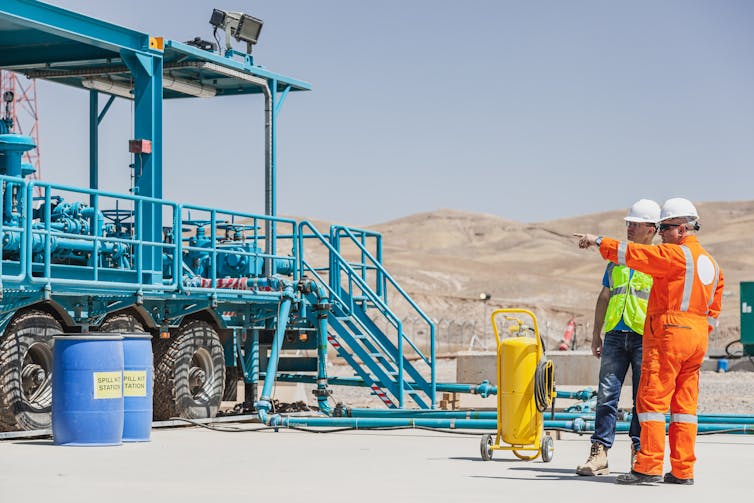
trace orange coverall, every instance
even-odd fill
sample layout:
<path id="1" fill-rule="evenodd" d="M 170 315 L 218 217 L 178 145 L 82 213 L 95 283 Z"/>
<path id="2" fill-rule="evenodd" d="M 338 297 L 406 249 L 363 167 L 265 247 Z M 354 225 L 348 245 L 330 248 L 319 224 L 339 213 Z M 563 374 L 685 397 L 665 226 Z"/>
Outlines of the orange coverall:
<path id="1" fill-rule="evenodd" d="M 641 449 L 632 470 L 647 475 L 662 475 L 665 445 L 665 413 L 670 409 L 670 425 L 668 430 L 672 471 L 674 476 L 684 479 L 693 478 L 695 440 L 697 432 L 697 414 L 699 372 L 707 350 L 708 334 L 715 328 L 720 311 L 724 284 L 722 270 L 693 235 L 687 235 L 677 244 L 645 245 L 605 238 L 601 241 L 600 252 L 605 259 L 651 275 L 653 284 L 648 303 L 643 340 L 642 372 L 636 402 L 636 408 L 641 427 Z"/>

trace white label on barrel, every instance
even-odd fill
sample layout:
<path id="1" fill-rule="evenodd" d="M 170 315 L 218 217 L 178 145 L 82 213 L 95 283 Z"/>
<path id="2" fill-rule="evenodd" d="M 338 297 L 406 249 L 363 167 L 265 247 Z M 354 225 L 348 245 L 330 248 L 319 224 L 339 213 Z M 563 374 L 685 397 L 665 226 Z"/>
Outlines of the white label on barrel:
<path id="1" fill-rule="evenodd" d="M 147 371 L 123 371 L 124 383 L 124 397 L 143 397 L 147 396 Z"/>
<path id="2" fill-rule="evenodd" d="M 94 399 L 105 399 L 120 398 L 123 396 L 122 387 L 122 372 L 93 372 L 94 384 Z"/>

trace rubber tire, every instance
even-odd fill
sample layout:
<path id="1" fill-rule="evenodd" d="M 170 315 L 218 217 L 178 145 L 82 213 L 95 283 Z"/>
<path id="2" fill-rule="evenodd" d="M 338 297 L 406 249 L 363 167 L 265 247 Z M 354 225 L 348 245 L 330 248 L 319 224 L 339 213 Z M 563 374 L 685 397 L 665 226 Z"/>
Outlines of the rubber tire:
<path id="1" fill-rule="evenodd" d="M 238 383 L 241 378 L 241 371 L 236 367 L 227 367 L 225 375 L 225 387 L 223 395 L 223 401 L 238 401 Z"/>
<path id="2" fill-rule="evenodd" d="M 192 320 L 183 325 L 175 336 L 168 339 L 158 339 L 154 344 L 155 369 L 154 382 L 153 415 L 155 420 L 165 420 L 177 417 L 189 419 L 201 419 L 214 417 L 217 413 L 223 396 L 225 376 L 224 352 L 217 333 L 209 323 L 199 320 Z M 209 367 L 203 387 L 204 394 L 197 397 L 192 396 L 190 386 L 189 373 L 193 357 L 199 351 L 207 355 Z"/>
<path id="3" fill-rule="evenodd" d="M 554 443 L 552 437 L 548 435 L 544 435 L 541 442 L 541 455 L 543 463 L 548 463 L 553 460 L 554 452 Z"/>
<path id="4" fill-rule="evenodd" d="M 99 328 L 99 332 L 114 333 L 146 333 L 143 325 L 135 316 L 128 314 L 123 313 L 119 314 L 116 314 L 106 319 Z"/>
<path id="5" fill-rule="evenodd" d="M 480 449 L 481 457 L 483 461 L 490 461 L 493 457 L 495 451 L 491 448 L 493 444 L 492 435 L 490 434 L 484 434 L 480 442 Z"/>
<path id="6" fill-rule="evenodd" d="M 52 364 L 53 336 L 62 334 L 62 327 L 50 314 L 37 310 L 30 310 L 19 315 L 9 324 L 0 340 L 0 431 L 29 430 L 46 429 L 51 428 L 52 388 L 51 374 Z M 39 344 L 38 349 L 44 353 L 44 359 L 49 358 L 49 370 L 44 387 L 49 387 L 49 392 L 44 392 L 45 396 L 37 403 L 31 402 L 24 398 L 21 386 L 21 376 L 23 360 L 32 344 Z"/>

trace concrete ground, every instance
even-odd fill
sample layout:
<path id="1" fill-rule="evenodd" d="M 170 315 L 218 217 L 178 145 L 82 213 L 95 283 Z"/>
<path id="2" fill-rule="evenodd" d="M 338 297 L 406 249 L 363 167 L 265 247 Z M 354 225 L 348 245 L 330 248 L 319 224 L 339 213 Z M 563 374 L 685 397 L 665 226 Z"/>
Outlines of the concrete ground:
<path id="1" fill-rule="evenodd" d="M 750 471 L 754 454 L 754 435 L 700 435 L 697 445 L 696 486 L 688 487 L 665 485 L 629 487 L 614 485 L 615 477 L 629 469 L 629 446 L 626 435 L 619 435 L 610 454 L 611 475 L 596 477 L 575 476 L 574 467 L 586 459 L 589 449 L 589 437 L 565 433 L 556 441 L 554 458 L 550 463 L 518 461 L 509 451 L 496 451 L 493 461 L 483 462 L 479 455 L 480 435 L 462 435 L 420 430 L 363 431 L 317 434 L 295 431 L 219 432 L 195 427 L 153 430 L 152 441 L 112 447 L 55 447 L 50 440 L 6 440 L 0 442 L 0 502 L 124 502 L 133 503 L 285 500 L 295 502 L 435 502 L 528 501 L 674 501 L 689 498 L 698 501 L 751 495 Z M 259 429 L 259 424 L 222 424 L 222 428 Z"/>

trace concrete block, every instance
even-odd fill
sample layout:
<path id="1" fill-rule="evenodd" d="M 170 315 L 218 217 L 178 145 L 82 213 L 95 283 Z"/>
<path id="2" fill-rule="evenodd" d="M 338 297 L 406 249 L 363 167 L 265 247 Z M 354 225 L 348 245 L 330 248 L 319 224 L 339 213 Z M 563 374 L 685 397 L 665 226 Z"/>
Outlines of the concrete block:
<path id="1" fill-rule="evenodd" d="M 600 360 L 593 356 L 591 351 L 553 351 L 548 353 L 546 357 L 553 361 L 555 372 L 555 381 L 556 385 L 566 385 L 589 386 L 596 388 L 598 383 Z M 630 385 L 630 368 L 627 376 L 626 383 Z"/>
<path id="2" fill-rule="evenodd" d="M 594 357 L 590 351 L 553 351 L 547 353 L 546 357 L 552 360 L 554 365 L 556 385 L 590 386 L 596 388 L 598 380 L 600 360 Z M 459 383 L 477 384 L 485 380 L 496 383 L 496 354 L 492 352 L 478 352 L 474 353 L 462 353 L 457 356 L 456 378 Z M 631 383 L 627 375 L 627 385 Z"/>
<path id="3" fill-rule="evenodd" d="M 745 357 L 743 358 L 726 358 L 727 362 L 727 372 L 750 371 L 754 371 L 754 360 Z M 718 368 L 720 358 L 706 358 L 703 362 L 701 370 L 704 371 L 719 371 Z"/>
<path id="4" fill-rule="evenodd" d="M 469 352 L 467 353 L 458 353 L 456 360 L 456 380 L 458 383 L 473 384 L 478 384 L 485 380 L 494 384 L 497 380 L 496 375 L 496 354 L 493 352 Z"/>

